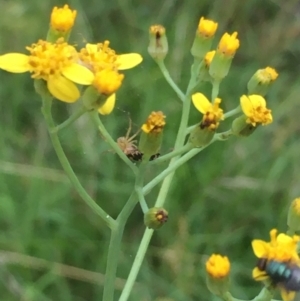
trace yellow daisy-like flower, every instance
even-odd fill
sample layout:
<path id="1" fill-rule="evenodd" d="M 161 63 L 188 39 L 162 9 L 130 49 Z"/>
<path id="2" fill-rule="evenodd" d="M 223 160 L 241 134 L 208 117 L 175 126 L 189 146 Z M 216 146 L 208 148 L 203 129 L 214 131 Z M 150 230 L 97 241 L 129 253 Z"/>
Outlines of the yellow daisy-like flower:
<path id="1" fill-rule="evenodd" d="M 213 36 L 214 36 L 218 26 L 218 23 L 215 22 L 211 20 L 207 19 L 206 19 L 203 17 L 202 16 L 199 22 L 197 33 L 201 36 L 206 37 L 204 38 L 209 38 Z"/>
<path id="2" fill-rule="evenodd" d="M 202 93 L 196 93 L 192 95 L 192 99 L 193 103 L 197 110 L 201 112 L 204 116 L 200 126 L 202 129 L 207 128 L 214 132 L 219 125 L 219 121 L 224 119 L 224 116 L 223 111 L 219 106 L 221 102 L 221 98 L 216 98 L 214 102 L 215 103 L 211 103 Z"/>
<path id="3" fill-rule="evenodd" d="M 146 123 L 142 125 L 141 129 L 143 129 L 141 130 L 147 134 L 150 133 L 160 133 L 163 129 L 165 125 L 166 124 L 165 119 L 166 116 L 160 111 L 156 111 L 158 112 L 152 112 L 147 119 Z"/>
<path id="4" fill-rule="evenodd" d="M 266 271 L 266 267 L 270 264 L 281 264 L 279 263 L 288 264 L 292 264 L 297 265 L 299 261 L 299 257 L 297 251 L 297 245 L 299 241 L 299 237 L 295 235 L 292 237 L 287 235 L 283 233 L 277 234 L 277 229 L 272 229 L 270 232 L 270 243 L 262 240 L 253 240 L 252 243 L 253 252 L 259 259 L 258 265 L 253 269 L 252 274 L 253 278 L 257 281 L 263 281 L 268 279 L 272 281 L 272 277 Z M 284 301 L 292 301 L 295 295 L 295 291 L 287 291 L 284 286 L 284 284 L 278 283 L 273 283 L 280 288 L 281 294 Z"/>
<path id="5" fill-rule="evenodd" d="M 209 275 L 213 278 L 222 278 L 228 276 L 228 275 L 230 271 L 230 262 L 228 258 L 229 257 L 218 255 L 220 254 L 212 254 L 206 263 L 206 270 Z"/>
<path id="6" fill-rule="evenodd" d="M 79 57 L 81 63 L 92 71 L 95 75 L 95 79 L 93 82 L 93 86 L 102 94 L 109 96 L 106 101 L 98 110 L 100 114 L 105 115 L 111 113 L 115 105 L 115 101 L 116 97 L 114 93 L 120 88 L 124 75 L 118 73 L 118 70 L 124 70 L 133 68 L 142 62 L 142 56 L 136 53 L 132 53 L 120 55 L 117 55 L 115 51 L 109 47 L 110 41 L 105 41 L 104 43 L 92 44 L 87 44 L 86 47 L 80 50 Z"/>
<path id="7" fill-rule="evenodd" d="M 75 18 L 76 20 L 77 11 L 75 10 L 71 10 L 68 5 L 64 5 L 64 7 L 62 8 L 54 7 L 51 14 L 50 25 L 54 30 L 61 32 L 67 32 L 74 26 Z"/>
<path id="8" fill-rule="evenodd" d="M 238 39 L 237 38 L 238 33 L 236 32 L 235 32 L 231 35 L 227 33 L 223 34 L 223 35 L 220 41 L 217 49 L 218 51 L 219 52 L 227 57 L 233 57 L 235 54 L 240 45 L 240 43 Z"/>
<path id="9" fill-rule="evenodd" d="M 49 92 L 56 98 L 62 101 L 70 103 L 74 102 L 79 98 L 80 93 L 75 83 L 83 85 L 90 85 L 94 79 L 93 73 L 85 67 L 77 63 L 78 59 L 77 53 L 74 47 L 60 40 L 55 43 L 50 43 L 46 41 L 40 40 L 26 49 L 31 53 L 28 55 L 17 53 L 10 53 L 0 56 L 0 68 L 9 72 L 18 73 L 30 72 L 33 79 L 42 79 L 46 81 Z"/>
<path id="10" fill-rule="evenodd" d="M 247 118 L 246 122 L 255 126 L 258 124 L 266 125 L 272 123 L 273 119 L 272 117 L 271 110 L 266 108 L 266 102 L 264 98 L 262 96 L 253 94 L 255 95 L 251 95 L 247 96 L 245 95 L 241 96 L 240 101 L 241 107 L 244 113 L 248 118 Z"/>
<path id="11" fill-rule="evenodd" d="M 204 62 L 206 67 L 209 67 L 211 63 L 216 52 L 214 49 L 213 51 L 211 51 L 207 52 L 204 58 Z"/>

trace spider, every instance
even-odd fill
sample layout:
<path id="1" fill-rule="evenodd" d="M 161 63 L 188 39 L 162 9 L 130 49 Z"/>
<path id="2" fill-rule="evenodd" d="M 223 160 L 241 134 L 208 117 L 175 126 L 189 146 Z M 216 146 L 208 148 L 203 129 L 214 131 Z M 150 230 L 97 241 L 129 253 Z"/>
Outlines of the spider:
<path id="1" fill-rule="evenodd" d="M 141 161 L 143 156 L 143 152 L 142 154 L 138 149 L 137 144 L 136 146 L 137 140 L 134 140 L 135 137 L 139 134 L 140 130 L 132 136 L 130 138 L 130 134 L 132 127 L 132 122 L 130 118 L 129 120 L 129 127 L 128 129 L 125 137 L 120 137 L 117 139 L 117 143 L 120 148 L 123 152 L 130 160 L 135 161 Z"/>

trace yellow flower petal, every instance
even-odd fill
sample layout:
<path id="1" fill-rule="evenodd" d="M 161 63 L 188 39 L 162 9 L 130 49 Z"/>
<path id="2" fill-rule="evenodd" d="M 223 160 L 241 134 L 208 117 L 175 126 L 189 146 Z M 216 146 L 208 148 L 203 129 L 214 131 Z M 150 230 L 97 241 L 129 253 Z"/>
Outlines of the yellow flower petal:
<path id="1" fill-rule="evenodd" d="M 211 104 L 204 94 L 200 93 L 196 93 L 192 95 L 192 99 L 193 103 L 197 110 L 204 114 L 210 109 L 212 105 Z"/>
<path id="2" fill-rule="evenodd" d="M 21 73 L 29 71 L 29 66 L 28 62 L 29 58 L 27 55 L 19 53 L 9 53 L 0 56 L 0 68 L 9 72 L 16 73 Z"/>
<path id="3" fill-rule="evenodd" d="M 252 272 L 252 276 L 254 280 L 255 279 L 257 281 L 261 281 L 265 280 L 269 278 L 267 274 L 263 271 L 260 270 L 256 267 L 255 267 Z"/>
<path id="4" fill-rule="evenodd" d="M 56 77 L 51 77 L 47 82 L 47 86 L 50 93 L 56 98 L 64 102 L 71 103 L 75 102 L 80 96 L 80 93 L 77 87 L 73 82 L 66 78 L 62 76 L 54 76 Z"/>
<path id="5" fill-rule="evenodd" d="M 102 115 L 106 115 L 110 114 L 113 110 L 115 105 L 116 98 L 116 94 L 115 93 L 108 97 L 104 104 L 99 109 L 98 107 L 98 112 Z"/>
<path id="6" fill-rule="evenodd" d="M 287 291 L 283 288 L 281 288 L 281 294 L 283 301 L 290 301 L 294 300 L 296 292 L 294 291 Z"/>
<path id="7" fill-rule="evenodd" d="M 83 85 L 89 85 L 93 82 L 94 78 L 92 71 L 91 71 L 87 68 L 79 64 L 75 64 L 75 63 L 71 65 L 64 68 L 63 67 L 62 73 L 65 77 L 74 82 Z"/>
<path id="8" fill-rule="evenodd" d="M 118 64 L 118 70 L 123 70 L 130 69 L 136 66 L 141 63 L 143 59 L 141 55 L 137 53 L 128 53 L 130 54 L 126 54 L 118 55 L 116 63 Z"/>
<path id="9" fill-rule="evenodd" d="M 269 248 L 269 244 L 262 240 L 253 240 L 252 242 L 252 246 L 254 254 L 259 258 L 261 258 L 265 257 L 268 253 Z"/>

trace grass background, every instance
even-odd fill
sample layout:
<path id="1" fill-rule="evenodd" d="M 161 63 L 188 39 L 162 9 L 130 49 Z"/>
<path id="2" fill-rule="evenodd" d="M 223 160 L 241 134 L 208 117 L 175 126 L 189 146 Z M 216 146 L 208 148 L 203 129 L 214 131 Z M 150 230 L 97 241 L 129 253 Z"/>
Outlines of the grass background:
<path id="1" fill-rule="evenodd" d="M 300 195 L 299 138 L 300 88 L 298 76 L 299 60 L 300 6 L 297 0 L 212 0 L 162 1 L 139 0 L 84 1 L 74 0 L 67 3 L 78 12 L 77 22 L 70 41 L 80 46 L 87 42 L 98 42 L 109 38 L 112 47 L 120 53 L 139 52 L 145 59 L 140 66 L 126 72 L 124 84 L 118 93 L 117 109 L 103 120 L 114 139 L 125 135 L 129 123 L 128 114 L 133 121 L 135 132 L 152 110 L 161 110 L 168 116 L 162 153 L 171 150 L 179 123 L 181 107 L 176 97 L 147 53 L 148 26 L 159 22 L 167 28 L 170 51 L 165 63 L 174 79 L 184 90 L 188 81 L 192 58 L 189 52 L 199 18 L 203 16 L 217 20 L 219 25 L 215 46 L 223 32 L 238 31 L 241 44 L 229 74 L 222 83 L 220 92 L 226 111 L 235 108 L 241 94 L 245 93 L 247 81 L 258 68 L 274 66 L 280 75 L 268 95 L 268 106 L 272 109 L 274 121 L 270 126 L 262 127 L 247 139 L 237 138 L 215 143 L 178 170 L 169 193 L 166 207 L 170 213 L 169 222 L 155 234 L 138 278 L 139 283 L 130 297 L 130 301 L 181 301 L 214 300 L 205 285 L 204 263 L 207 255 L 216 252 L 228 255 L 232 263 L 232 293 L 240 299 L 251 299 L 260 291 L 260 285 L 251 279 L 251 271 L 256 262 L 250 244 L 253 238 L 268 238 L 269 229 L 276 227 L 282 231 L 286 231 L 286 213 L 291 200 Z M 15 75 L 0 71 L 0 127 L 0 288 L 2 301 L 31 300 L 97 301 L 102 300 L 103 281 L 109 234 L 102 221 L 85 206 L 64 175 L 51 145 L 40 110 L 41 103 L 34 91 L 32 81 L 28 74 Z M 113 216 L 117 215 L 133 188 L 133 176 L 121 160 L 112 153 L 96 131 L 88 116 L 83 116 L 70 128 L 62 132 L 60 137 L 73 167 L 89 193 Z M 49 15 L 53 6 L 66 4 L 62 1 L 0 0 L 0 53 L 24 51 L 24 47 L 46 36 Z M 124 236 L 118 272 L 117 296 L 128 273 L 144 230 L 142 213 L 138 205 L 130 217 Z M 63 121 L 77 106 L 55 102 L 54 111 L 57 122 Z M 156 188 L 147 198 L 149 205 L 154 204 L 157 192 Z M 190 124 L 199 121 L 199 114 L 194 110 L 191 115 Z M 162 167 L 149 170 L 147 177 L 149 181 Z M 203 85 L 203 93 L 209 93 L 210 86 Z M 231 125 L 227 121 L 220 130 L 225 130 Z"/>

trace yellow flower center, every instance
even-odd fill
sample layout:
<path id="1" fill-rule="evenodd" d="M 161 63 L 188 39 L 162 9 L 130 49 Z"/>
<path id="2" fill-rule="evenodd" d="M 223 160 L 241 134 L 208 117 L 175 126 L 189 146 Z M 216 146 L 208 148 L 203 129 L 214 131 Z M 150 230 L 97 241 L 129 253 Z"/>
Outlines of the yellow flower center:
<path id="1" fill-rule="evenodd" d="M 235 32 L 231 35 L 230 35 L 227 33 L 224 34 L 221 39 L 218 46 L 218 51 L 224 55 L 230 57 L 234 56 L 236 52 L 240 45 L 239 41 L 237 38 L 237 32 Z"/>
<path id="2" fill-rule="evenodd" d="M 204 38 L 209 38 L 213 36 L 214 36 L 218 26 L 218 23 L 215 22 L 211 20 L 205 19 L 203 18 L 205 17 L 201 17 L 201 18 L 199 22 L 197 33 L 201 36 L 206 37 Z"/>
<path id="3" fill-rule="evenodd" d="M 32 74 L 32 78 L 39 79 L 43 79 L 47 81 L 49 78 L 61 74 L 63 69 L 73 64 L 78 60 L 78 56 L 75 48 L 59 39 L 56 43 L 50 43 L 46 41 L 40 40 L 36 43 L 33 44 L 29 47 L 25 47 L 30 53 L 28 58 L 29 70 Z"/>
<path id="4" fill-rule="evenodd" d="M 100 71 L 95 74 L 95 78 L 93 84 L 94 87 L 102 94 L 106 95 L 110 95 L 116 91 L 118 90 L 122 83 L 124 76 L 123 74 L 120 74 L 116 71 L 109 69 L 105 69 Z"/>
<path id="5" fill-rule="evenodd" d="M 223 111 L 219 106 L 221 102 L 221 100 L 220 98 L 216 98 L 213 104 L 208 108 L 204 114 L 203 119 L 200 125 L 200 126 L 202 129 L 207 128 L 211 130 L 212 131 L 216 130 L 216 129 L 219 125 L 219 121 L 225 118 L 224 117 Z"/>
<path id="6" fill-rule="evenodd" d="M 230 271 L 230 262 L 228 258 L 229 257 L 218 255 L 220 254 L 212 254 L 206 263 L 206 270 L 209 275 L 214 278 L 222 278 L 228 275 Z"/>
<path id="7" fill-rule="evenodd" d="M 105 43 L 91 44 L 87 44 L 86 47 L 80 50 L 79 57 L 82 63 L 85 65 L 95 73 L 102 70 L 107 69 L 113 69 L 117 70 L 118 68 L 117 60 L 118 56 L 116 54 L 114 50 L 109 47 L 110 42 L 108 41 L 103 42 Z"/>
<path id="8" fill-rule="evenodd" d="M 76 10 L 71 10 L 68 5 L 64 5 L 64 7 L 62 8 L 54 7 L 52 11 L 51 16 L 50 24 L 52 28 L 58 31 L 62 32 L 66 32 L 70 30 L 74 25 L 75 20 L 77 12 Z"/>
<path id="9" fill-rule="evenodd" d="M 146 133 L 160 133 L 165 125 L 166 124 L 165 120 L 165 116 L 162 111 L 158 111 L 156 112 L 152 112 L 149 116 L 145 124 L 142 125 L 141 129 Z"/>

